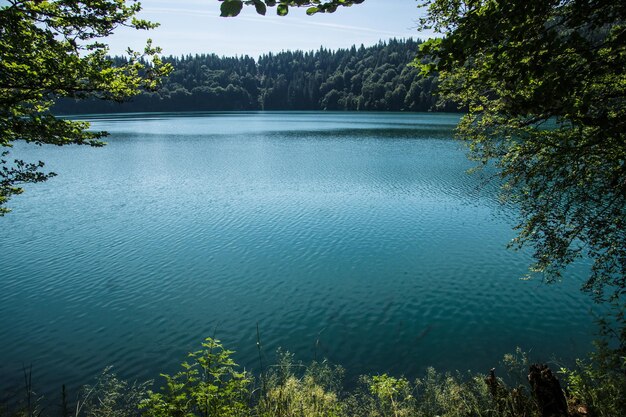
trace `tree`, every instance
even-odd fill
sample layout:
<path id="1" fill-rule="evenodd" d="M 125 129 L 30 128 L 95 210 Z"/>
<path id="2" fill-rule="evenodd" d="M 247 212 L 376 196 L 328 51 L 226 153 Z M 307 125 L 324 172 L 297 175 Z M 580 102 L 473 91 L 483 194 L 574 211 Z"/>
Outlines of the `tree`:
<path id="1" fill-rule="evenodd" d="M 107 57 L 108 46 L 99 40 L 110 35 L 117 27 L 125 26 L 144 30 L 154 28 L 156 24 L 135 18 L 141 4 L 134 1 L 116 0 L 55 0 L 9 0 L 0 9 L 0 146 L 9 147 L 17 140 L 38 144 L 84 144 L 101 147 L 105 132 L 90 132 L 88 123 L 55 118 L 48 110 L 58 97 L 81 98 L 96 98 L 105 100 L 122 101 L 136 94 L 142 89 L 154 89 L 160 79 L 170 68 L 162 64 L 157 55 L 160 51 L 148 42 L 143 53 L 128 51 L 129 57 L 118 65 Z M 44 162 L 28 163 L 19 160 L 7 161 L 8 151 L 3 151 L 0 160 L 0 216 L 9 211 L 4 205 L 11 196 L 22 192 L 21 184 L 44 181 L 54 174 L 40 172 Z"/>
<path id="2" fill-rule="evenodd" d="M 495 161 L 506 184 L 507 195 L 520 206 L 522 217 L 513 246 L 532 245 L 534 252 L 533 270 L 541 273 L 549 282 L 560 279 L 563 269 L 584 255 L 593 261 L 591 273 L 584 287 L 601 300 L 621 300 L 626 294 L 626 71 L 626 2 L 603 0 L 458 1 L 435 0 L 427 2 L 428 16 L 420 23 L 443 33 L 443 38 L 432 39 L 421 47 L 420 58 L 425 72 L 439 72 L 441 98 L 458 102 L 468 109 L 458 128 L 459 136 L 469 142 L 471 156 L 483 164 Z"/>

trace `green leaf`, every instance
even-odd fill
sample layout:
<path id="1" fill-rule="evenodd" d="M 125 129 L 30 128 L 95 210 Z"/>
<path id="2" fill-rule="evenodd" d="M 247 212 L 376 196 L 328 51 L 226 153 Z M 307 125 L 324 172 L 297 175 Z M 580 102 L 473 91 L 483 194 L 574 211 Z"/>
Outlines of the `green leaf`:
<path id="1" fill-rule="evenodd" d="M 243 7 L 243 2 L 240 0 L 225 0 L 220 7 L 221 13 L 221 17 L 234 17 L 238 15 L 241 11 Z"/>
<path id="2" fill-rule="evenodd" d="M 277 14 L 280 16 L 284 16 L 288 14 L 288 6 L 283 4 L 279 4 L 277 7 Z"/>
<path id="3" fill-rule="evenodd" d="M 312 15 L 320 11 L 318 7 L 311 7 L 307 9 L 306 12 L 307 15 Z"/>
<path id="4" fill-rule="evenodd" d="M 257 13 L 261 15 L 265 15 L 267 10 L 267 8 L 265 4 L 260 0 L 256 0 L 254 3 Z"/>

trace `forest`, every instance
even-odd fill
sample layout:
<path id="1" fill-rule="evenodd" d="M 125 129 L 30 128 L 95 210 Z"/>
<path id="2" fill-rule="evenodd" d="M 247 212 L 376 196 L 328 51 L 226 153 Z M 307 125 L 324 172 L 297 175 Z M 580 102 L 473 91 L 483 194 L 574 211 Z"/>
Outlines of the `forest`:
<path id="1" fill-rule="evenodd" d="M 71 99 L 60 99 L 53 109 L 56 114 L 74 114 L 116 112 L 193 111 L 292 110 L 408 111 L 457 111 L 453 103 L 438 105 L 436 93 L 437 79 L 435 75 L 421 76 L 419 68 L 411 65 L 422 41 L 392 39 L 369 47 L 361 46 L 333 51 L 323 48 L 312 52 L 288 51 L 263 55 L 257 60 L 249 56 L 233 57 L 221 57 L 214 54 L 202 54 L 163 58 L 163 62 L 171 65 L 173 70 L 160 89 L 154 92 L 145 91 L 128 102 L 120 103 L 94 99 L 85 100 Z M 117 65 L 126 64 L 123 58 L 115 57 Z"/>

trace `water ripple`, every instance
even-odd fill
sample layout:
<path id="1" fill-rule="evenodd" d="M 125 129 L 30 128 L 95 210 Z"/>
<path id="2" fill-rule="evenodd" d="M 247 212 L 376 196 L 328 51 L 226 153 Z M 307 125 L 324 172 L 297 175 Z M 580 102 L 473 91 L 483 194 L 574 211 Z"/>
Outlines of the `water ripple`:
<path id="1" fill-rule="evenodd" d="M 586 266 L 571 269 L 564 284 L 550 287 L 517 279 L 526 272 L 529 254 L 504 250 L 516 217 L 515 207 L 498 205 L 495 184 L 465 173 L 471 167 L 458 143 L 450 139 L 457 115 L 262 113 L 215 113 L 196 115 L 124 115 L 93 117 L 94 128 L 111 130 L 110 144 L 101 150 L 82 147 L 40 148 L 17 145 L 13 151 L 25 160 L 43 159 L 59 176 L 11 201 L 14 212 L 4 218 L 0 247 L 0 318 L 1 390 L 15 384 L 24 363 L 33 363 L 37 384 L 53 391 L 63 383 L 75 388 L 111 364 L 124 378 L 158 378 L 158 372 L 173 372 L 188 350 L 196 349 L 203 338 L 215 334 L 237 352 L 236 359 L 249 368 L 257 368 L 256 325 L 260 326 L 264 356 L 270 361 L 279 346 L 294 352 L 304 361 L 325 356 L 346 366 L 349 376 L 364 372 L 389 372 L 415 376 L 430 364 L 445 369 L 489 369 L 501 355 L 521 345 L 543 359 L 560 352 L 570 358 L 587 350 L 591 332 L 590 303 L 577 292 Z"/>

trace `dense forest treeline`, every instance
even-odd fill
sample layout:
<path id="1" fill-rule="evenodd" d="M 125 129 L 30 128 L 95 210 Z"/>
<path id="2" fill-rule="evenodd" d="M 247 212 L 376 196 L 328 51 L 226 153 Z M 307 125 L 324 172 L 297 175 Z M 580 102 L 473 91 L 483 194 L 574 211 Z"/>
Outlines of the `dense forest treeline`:
<path id="1" fill-rule="evenodd" d="M 222 57 L 212 54 L 164 58 L 174 69 L 158 92 L 144 92 L 123 104 L 94 100 L 88 102 L 63 99 L 52 110 L 58 114 L 160 111 L 314 110 L 415 111 L 441 110 L 454 112 L 457 108 L 451 104 L 436 107 L 437 76 L 422 77 L 418 68 L 409 65 L 413 60 L 421 40 L 392 40 L 368 47 L 361 46 L 333 51 L 323 48 L 313 52 L 291 51 L 263 55 L 257 61 L 249 56 L 235 57 Z M 122 64 L 123 59 L 113 58 Z"/>

